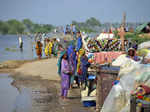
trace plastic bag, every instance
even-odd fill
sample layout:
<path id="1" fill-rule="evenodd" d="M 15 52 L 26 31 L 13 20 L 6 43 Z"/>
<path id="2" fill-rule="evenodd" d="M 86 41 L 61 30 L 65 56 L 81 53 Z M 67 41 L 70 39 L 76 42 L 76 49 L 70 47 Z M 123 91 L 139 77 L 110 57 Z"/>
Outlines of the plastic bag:
<path id="1" fill-rule="evenodd" d="M 134 66 L 130 72 L 122 72 L 122 77 L 120 79 L 120 83 L 114 86 L 113 87 L 110 92 L 104 103 L 103 108 L 102 106 L 102 111 L 100 112 L 128 112 L 129 110 L 128 106 L 130 101 L 130 94 L 132 90 L 133 92 L 136 80 L 136 73 L 135 75 L 136 70 L 139 66 L 137 65 L 134 69 Z"/>
<path id="2" fill-rule="evenodd" d="M 117 85 L 113 86 L 113 89 L 112 87 L 111 91 L 107 97 L 102 108 L 101 112 L 119 112 L 124 105 L 125 103 L 125 98 L 124 100 L 125 96 L 123 89 L 120 84 Z"/>
<path id="3" fill-rule="evenodd" d="M 138 49 L 149 48 L 150 48 L 150 41 L 146 41 L 148 42 L 144 42 L 139 45 L 138 44 Z"/>

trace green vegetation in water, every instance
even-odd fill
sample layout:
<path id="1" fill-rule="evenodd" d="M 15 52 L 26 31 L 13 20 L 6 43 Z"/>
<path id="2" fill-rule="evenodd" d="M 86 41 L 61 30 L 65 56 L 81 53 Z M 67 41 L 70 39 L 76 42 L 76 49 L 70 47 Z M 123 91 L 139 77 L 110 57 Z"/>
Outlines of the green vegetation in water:
<path id="1" fill-rule="evenodd" d="M 15 52 L 20 51 L 18 49 L 10 48 L 5 48 L 5 51 L 11 52 Z"/>

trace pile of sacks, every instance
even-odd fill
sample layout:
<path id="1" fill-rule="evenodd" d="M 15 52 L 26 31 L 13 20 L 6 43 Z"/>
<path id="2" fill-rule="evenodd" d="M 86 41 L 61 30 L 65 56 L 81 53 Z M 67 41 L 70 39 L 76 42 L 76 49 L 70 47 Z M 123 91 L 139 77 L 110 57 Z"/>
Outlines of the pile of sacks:
<path id="1" fill-rule="evenodd" d="M 137 87 L 142 84 L 146 86 L 150 87 L 150 67 L 149 65 L 141 64 L 141 62 L 136 62 L 131 59 L 127 58 L 125 54 L 120 56 L 111 64 L 114 66 L 120 66 L 120 70 L 117 83 L 114 83 L 114 85 L 111 90 L 104 103 L 102 108 L 101 112 L 130 112 L 130 97 L 134 90 L 136 90 Z"/>

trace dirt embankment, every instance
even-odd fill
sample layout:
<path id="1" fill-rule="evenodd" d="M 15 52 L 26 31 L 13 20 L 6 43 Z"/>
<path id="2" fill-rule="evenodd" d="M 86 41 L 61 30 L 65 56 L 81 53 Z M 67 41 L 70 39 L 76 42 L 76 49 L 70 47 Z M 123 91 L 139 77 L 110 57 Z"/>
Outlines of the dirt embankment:
<path id="1" fill-rule="evenodd" d="M 3 72 L 7 73 L 5 72 L 10 72 L 14 69 L 19 67 L 24 64 L 28 62 L 32 62 L 28 60 L 8 60 L 10 61 L 0 62 L 0 70 L 1 74 Z"/>
<path id="2" fill-rule="evenodd" d="M 57 58 L 52 58 L 50 59 L 33 60 L 26 60 L 20 61 L 22 60 L 17 60 L 7 61 L 0 63 L 0 72 L 9 72 L 14 74 L 18 74 L 30 76 L 35 76 L 35 77 L 37 76 L 43 78 L 41 79 L 54 80 L 58 80 L 56 81 L 60 80 L 60 78 L 57 73 Z"/>

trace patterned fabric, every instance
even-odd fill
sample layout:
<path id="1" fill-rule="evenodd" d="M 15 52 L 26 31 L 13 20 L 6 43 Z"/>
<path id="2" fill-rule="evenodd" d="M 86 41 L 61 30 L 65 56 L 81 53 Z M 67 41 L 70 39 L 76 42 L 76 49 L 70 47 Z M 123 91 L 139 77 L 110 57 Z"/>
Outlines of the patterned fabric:
<path id="1" fill-rule="evenodd" d="M 111 62 L 122 54 L 122 52 L 101 52 L 97 53 L 94 53 L 94 59 L 95 57 L 94 61 L 95 59 L 95 63 L 102 64 L 106 62 Z"/>
<path id="2" fill-rule="evenodd" d="M 90 52 L 94 52 L 107 51 L 121 51 L 122 50 L 121 47 L 121 41 L 118 39 L 111 39 L 113 40 L 108 39 L 110 40 L 106 39 L 104 40 L 98 40 L 100 41 L 96 40 L 91 40 L 87 43 L 89 44 L 87 45 Z M 128 44 L 125 40 L 125 48 L 128 49 Z"/>

